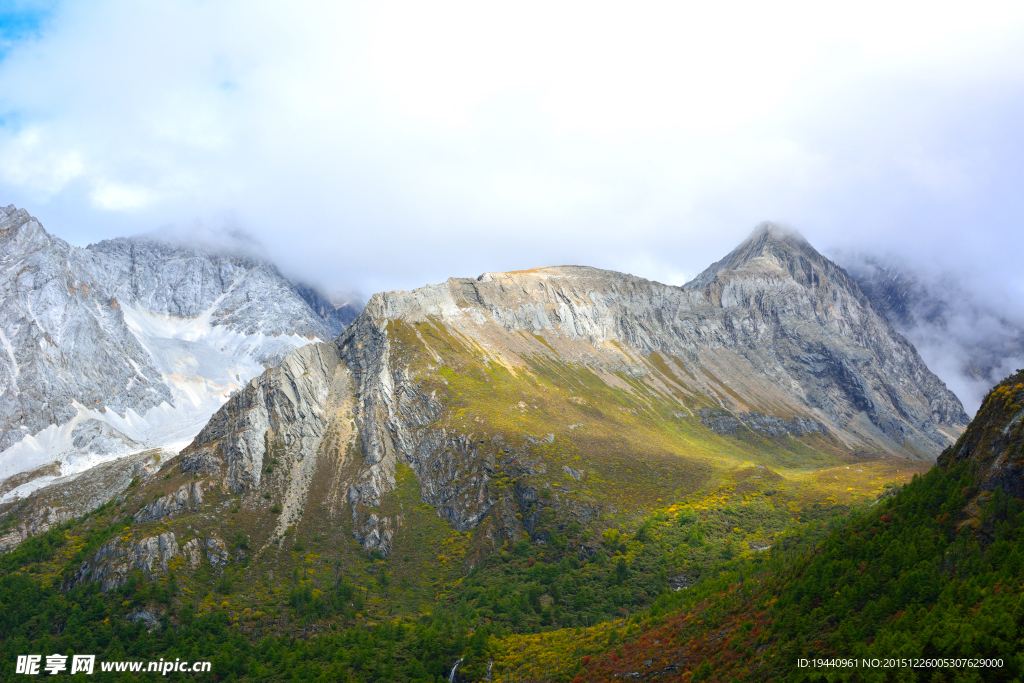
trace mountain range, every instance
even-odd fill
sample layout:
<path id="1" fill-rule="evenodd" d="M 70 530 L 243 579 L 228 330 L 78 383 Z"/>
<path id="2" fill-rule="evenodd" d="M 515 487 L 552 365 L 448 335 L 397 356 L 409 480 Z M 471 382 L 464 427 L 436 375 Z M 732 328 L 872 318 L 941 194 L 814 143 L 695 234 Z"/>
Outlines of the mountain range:
<path id="1" fill-rule="evenodd" d="M 681 289 L 617 273 L 581 267 L 549 268 L 460 279 L 417 290 L 373 295 L 362 314 L 336 342 L 305 349 L 234 397 L 183 453 L 182 468 L 209 477 L 236 494 L 278 485 L 263 476 L 267 454 L 277 438 L 285 445 L 281 476 L 291 481 L 278 531 L 297 521 L 309 480 L 320 477 L 334 481 L 352 510 L 355 535 L 366 548 L 388 552 L 398 520 L 378 513 L 384 494 L 394 487 L 398 462 L 414 469 L 424 500 L 457 529 L 471 529 L 488 517 L 492 537 L 513 541 L 530 528 L 515 517 L 543 487 L 560 485 L 570 461 L 551 473 L 529 464 L 534 440 L 603 454 L 603 459 L 649 462 L 644 444 L 617 447 L 618 433 L 665 430 L 642 420 L 670 414 L 679 427 L 699 424 L 716 433 L 734 436 L 737 430 L 810 442 L 826 452 L 870 452 L 931 460 L 956 438 L 968 420 L 956 398 L 929 372 L 912 347 L 875 313 L 846 274 L 797 236 L 763 225 L 740 247 Z M 350 433 L 359 455 L 318 466 L 326 442 Z M 582 474 L 564 492 L 566 509 L 590 510 L 586 496 L 575 493 Z M 515 473 L 515 495 L 501 496 L 491 482 L 498 472 Z M 676 488 L 703 466 L 693 462 L 677 473 Z M 282 387 L 295 391 L 283 401 Z"/>
<path id="2" fill-rule="evenodd" d="M 348 309 L 338 310 L 313 288 L 291 284 L 272 264 L 253 257 L 230 256 L 170 245 L 142 238 L 108 240 L 79 249 L 47 233 L 26 211 L 9 206 L 0 210 L 0 413 L 0 500 L 15 498 L 59 477 L 84 471 L 101 462 L 153 447 L 174 453 L 189 442 L 228 396 L 299 346 L 337 336 L 351 316 Z"/>
<path id="3" fill-rule="evenodd" d="M 376 293 L 355 318 L 319 293 L 290 283 L 269 263 L 187 250 L 147 240 L 115 240 L 77 250 L 49 236 L 27 214 L 10 209 L 0 228 L 7 250 L 4 343 L 8 350 L 11 405 L 68 405 L 23 431 L 13 408 L 11 428 L 30 433 L 2 453 L 14 457 L 52 432 L 98 463 L 79 467 L 66 444 L 56 456 L 62 470 L 37 472 L 0 501 L 1 597 L 11 607 L 0 636 L 31 640 L 73 602 L 108 620 L 65 626 L 63 638 L 76 649 L 88 623 L 116 650 L 139 638 L 164 658 L 211 647 L 223 676 L 262 680 L 286 676 L 290 660 L 309 677 L 361 680 L 527 680 L 583 680 L 646 675 L 626 652 L 652 652 L 642 633 L 723 600 L 722 616 L 737 604 L 724 596 L 735 572 L 753 572 L 785 594 L 793 550 L 817 543 L 847 518 L 886 502 L 940 460 L 947 469 L 990 446 L 970 433 L 964 407 L 893 325 L 877 294 L 793 232 L 763 223 L 738 247 L 681 288 L 586 266 L 563 266 L 459 278 L 409 291 Z M 671 661 L 663 646 L 643 669 L 688 680 L 718 680 L 697 670 L 693 647 Z M 160 411 L 173 412 L 188 443 L 170 447 L 172 430 L 130 430 L 121 423 L 155 425 Z M 983 520 L 987 497 L 956 502 Z M 722 637 L 713 625 L 688 628 L 711 644 Z M 743 668 L 721 666 L 737 675 L 758 669 L 743 649 Z M 182 412 L 191 394 L 210 412 Z M 21 384 L 29 369 L 44 381 Z"/>

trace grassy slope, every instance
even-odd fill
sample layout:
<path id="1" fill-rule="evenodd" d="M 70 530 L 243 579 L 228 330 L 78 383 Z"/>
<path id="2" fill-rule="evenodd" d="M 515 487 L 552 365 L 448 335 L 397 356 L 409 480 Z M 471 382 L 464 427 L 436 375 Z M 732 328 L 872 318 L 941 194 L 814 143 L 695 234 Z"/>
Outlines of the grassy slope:
<path id="1" fill-rule="evenodd" d="M 827 439 L 769 439 L 741 430 L 735 438 L 713 434 L 693 414 L 710 402 L 685 387 L 685 366 L 674 358 L 648 357 L 654 383 L 627 376 L 603 377 L 586 368 L 537 355 L 515 372 L 489 358 L 481 348 L 438 325 L 391 326 L 394 363 L 408 365 L 426 389 L 436 391 L 447 407 L 437 424 L 488 443 L 512 443 L 545 464 L 543 470 L 519 478 L 560 502 L 542 522 L 548 543 L 492 546 L 482 528 L 463 534 L 452 529 L 421 501 L 414 473 L 400 464 L 396 489 L 385 498 L 382 513 L 401 512 L 404 521 L 389 558 L 368 557 L 351 538 L 350 517 L 314 503 L 280 543 L 266 545 L 276 520 L 258 491 L 236 496 L 210 493 L 204 510 L 160 524 L 132 525 L 128 519 L 142 504 L 186 481 L 174 468 L 143 490 L 133 489 L 128 499 L 32 541 L 0 559 L 1 654 L 46 650 L 175 655 L 218 652 L 216 671 L 255 679 L 288 678 L 301 661 L 307 680 L 324 673 L 364 680 L 437 680 L 458 656 L 467 655 L 463 671 L 468 680 L 480 676 L 492 656 L 498 676 L 544 660 L 564 678 L 587 652 L 600 652 L 611 639 L 628 639 L 637 614 L 655 615 L 700 591 L 672 592 L 668 579 L 683 576 L 689 584 L 715 587 L 730 566 L 766 566 L 764 548 L 790 529 L 817 526 L 912 473 L 919 463 L 845 453 Z M 245 557 L 221 572 L 204 565 L 195 573 L 175 562 L 171 577 L 135 578 L 124 589 L 105 597 L 90 586 L 66 594 L 57 590 L 60 579 L 114 534 L 139 538 L 172 529 L 180 540 L 216 533 Z M 148 635 L 124 616 L 143 607 L 163 612 L 166 629 Z M 576 523 L 572 512 L 583 504 L 600 506 L 601 515 L 586 526 Z M 511 476 L 498 477 L 495 486 L 513 486 Z M 565 467 L 584 473 L 579 482 L 567 475 Z M 275 443 L 265 463 L 273 469 Z M 445 362 L 440 366 L 423 342 Z"/>
<path id="2" fill-rule="evenodd" d="M 548 659 L 562 664 L 547 677 L 553 680 L 610 680 L 631 672 L 660 673 L 663 680 L 700 681 L 764 680 L 941 681 L 1020 681 L 1024 667 L 1024 503 L 997 491 L 978 495 L 979 462 L 967 461 L 934 468 L 879 505 L 804 531 L 776 545 L 768 557 L 745 558 L 721 568 L 720 576 L 683 596 L 671 598 L 667 615 L 661 608 L 648 611 L 592 644 L 590 661 L 566 656 L 571 650 L 553 633 L 544 651 Z M 795 663 L 798 658 L 910 658 L 994 658 L 1002 661 L 1000 668 L 911 667 L 800 669 Z M 985 442 L 1008 422 L 1024 403 L 1024 372 L 1003 382 L 990 394 L 969 431 Z M 1010 432 L 1010 453 L 1019 457 L 1024 444 L 1020 426 Z"/>

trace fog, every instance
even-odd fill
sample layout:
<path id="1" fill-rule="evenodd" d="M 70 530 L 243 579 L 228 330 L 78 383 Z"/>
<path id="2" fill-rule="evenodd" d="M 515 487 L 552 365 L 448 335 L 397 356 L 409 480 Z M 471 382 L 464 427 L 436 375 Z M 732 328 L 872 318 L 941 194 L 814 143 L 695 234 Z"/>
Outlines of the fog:
<path id="1" fill-rule="evenodd" d="M 557 264 L 592 264 L 679 285 L 728 252 L 764 219 L 794 226 L 823 252 L 896 255 L 909 270 L 951 274 L 997 317 L 1023 290 L 1016 259 L 1024 243 L 1020 222 L 1024 169 L 1024 7 L 1016 3 L 860 3 L 841 9 L 818 3 L 483 3 L 149 2 L 11 3 L 0 11 L 0 201 L 26 208 L 52 232 L 78 245 L 132 233 L 244 246 L 271 256 L 288 275 L 338 293 L 406 289 L 456 276 Z M 947 321 L 957 332 L 916 340 L 937 368 L 957 356 L 948 339 L 968 341 L 987 329 L 966 311 Z"/>
<path id="2" fill-rule="evenodd" d="M 970 273 L 945 270 L 919 262 L 915 266 L 898 254 L 839 253 L 833 255 L 858 281 L 876 308 L 888 318 L 895 329 L 912 342 L 930 369 L 938 375 L 961 400 L 968 415 L 974 415 L 988 391 L 997 383 L 1024 366 L 1024 302 L 1018 297 L 1011 296 L 995 277 L 970 277 Z"/>

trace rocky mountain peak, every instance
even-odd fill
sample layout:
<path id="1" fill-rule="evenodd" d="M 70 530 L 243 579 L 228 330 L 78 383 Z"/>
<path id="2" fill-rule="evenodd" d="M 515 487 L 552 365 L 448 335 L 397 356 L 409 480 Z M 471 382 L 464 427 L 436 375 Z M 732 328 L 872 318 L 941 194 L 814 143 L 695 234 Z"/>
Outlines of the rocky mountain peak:
<path id="1" fill-rule="evenodd" d="M 799 284 L 811 287 L 821 286 L 823 277 L 850 291 L 856 291 L 856 287 L 843 269 L 823 256 L 798 232 L 770 222 L 763 222 L 755 229 L 751 235 L 721 260 L 713 264 L 683 287 L 690 289 L 704 289 L 717 280 L 723 284 L 732 278 L 766 277 L 775 279 L 781 277 L 793 280 Z"/>
<path id="2" fill-rule="evenodd" d="M 70 249 L 70 245 L 46 232 L 42 225 L 24 209 L 18 209 L 12 205 L 0 208 L 0 259 L 16 258 L 51 246 L 64 250 Z"/>

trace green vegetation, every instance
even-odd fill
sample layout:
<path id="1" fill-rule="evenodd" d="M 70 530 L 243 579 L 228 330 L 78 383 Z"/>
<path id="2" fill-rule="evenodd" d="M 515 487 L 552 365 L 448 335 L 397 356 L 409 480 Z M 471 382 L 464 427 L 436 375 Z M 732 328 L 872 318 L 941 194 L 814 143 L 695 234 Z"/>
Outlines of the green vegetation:
<path id="1" fill-rule="evenodd" d="M 7 661 L 27 652 L 93 653 L 104 660 L 165 658 L 212 659 L 214 672 L 222 679 L 275 680 L 444 681 L 454 660 L 465 657 L 461 670 L 467 681 L 481 679 L 490 659 L 527 633 L 601 630 L 607 624 L 642 615 L 662 614 L 688 592 L 673 593 L 668 580 L 685 574 L 687 583 L 718 582 L 721 562 L 764 555 L 751 548 L 794 523 L 791 508 L 781 501 L 732 489 L 669 506 L 629 528 L 612 527 L 593 540 L 594 553 L 579 560 L 587 530 L 577 523 L 552 536 L 546 545 L 523 541 L 492 553 L 463 575 L 470 538 L 438 519 L 431 508 L 419 502 L 414 474 L 402 466 L 394 496 L 384 504 L 404 510 L 410 533 L 399 537 L 389 559 L 364 557 L 359 565 L 331 568 L 306 551 L 324 545 L 324 537 L 297 538 L 279 553 L 296 560 L 280 594 L 243 580 L 244 566 L 217 573 L 206 567 L 189 577 L 174 573 L 151 581 L 136 572 L 122 588 L 105 595 L 94 582 L 65 592 L 58 587 L 97 546 L 126 530 L 122 509 L 110 504 L 88 517 L 24 542 L 16 551 L 0 557 L 0 655 Z M 131 621 L 144 608 L 160 616 L 161 626 L 149 633 L 144 621 Z M 395 609 L 399 614 L 374 623 L 362 613 L 371 607 L 376 615 Z M 231 539 L 234 549 L 252 546 L 249 535 L 240 531 Z M 425 608 L 417 615 L 402 616 L 412 604 Z"/>

